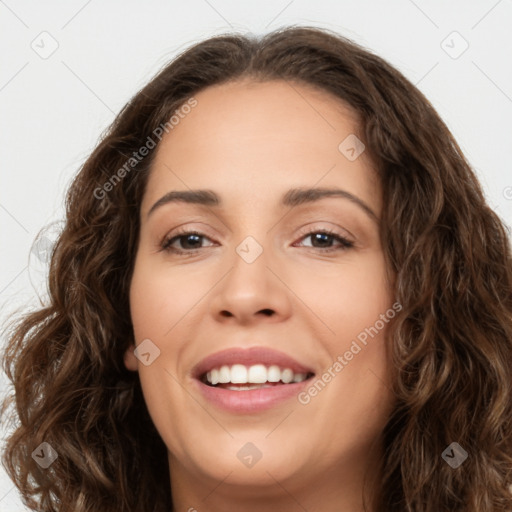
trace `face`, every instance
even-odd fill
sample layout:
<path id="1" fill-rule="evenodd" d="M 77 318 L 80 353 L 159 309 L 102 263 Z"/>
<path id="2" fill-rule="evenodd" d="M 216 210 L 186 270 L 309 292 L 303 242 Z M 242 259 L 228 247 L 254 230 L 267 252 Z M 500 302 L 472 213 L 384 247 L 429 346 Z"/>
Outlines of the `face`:
<path id="1" fill-rule="evenodd" d="M 139 358 L 130 350 L 125 353 L 125 366 L 138 372 L 150 415 L 168 449 L 172 482 L 188 476 L 212 488 L 222 480 L 245 491 L 286 482 L 288 490 L 298 493 L 318 476 L 320 487 L 343 476 L 358 479 L 370 457 L 370 448 L 384 425 L 391 406 L 385 338 L 389 322 L 397 308 L 386 274 L 385 260 L 379 238 L 378 224 L 382 207 L 380 185 L 368 158 L 353 141 L 358 131 L 357 118 L 340 101 L 312 88 L 281 81 L 258 83 L 244 81 L 211 87 L 196 95 L 197 105 L 172 128 L 159 145 L 142 203 L 140 236 L 130 292 L 131 315 Z M 208 193 L 174 199 L 168 193 L 204 190 Z M 326 195 L 302 194 L 306 189 L 325 189 L 342 191 Z"/>

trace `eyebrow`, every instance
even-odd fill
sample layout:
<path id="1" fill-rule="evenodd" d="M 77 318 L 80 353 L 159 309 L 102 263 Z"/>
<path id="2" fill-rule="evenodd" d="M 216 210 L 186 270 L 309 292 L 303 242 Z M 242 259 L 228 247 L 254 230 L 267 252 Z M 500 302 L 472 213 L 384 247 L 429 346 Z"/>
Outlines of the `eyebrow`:
<path id="1" fill-rule="evenodd" d="M 349 192 L 342 189 L 334 188 L 295 188 L 287 191 L 281 198 L 281 205 L 284 206 L 294 207 L 303 204 L 316 202 L 324 198 L 335 197 L 346 199 L 357 205 L 373 220 L 378 223 L 378 218 L 371 208 L 361 199 Z M 202 190 L 195 190 L 173 191 L 167 193 L 154 203 L 148 212 L 147 218 L 158 208 L 166 204 L 179 202 L 202 205 L 212 207 L 219 207 L 223 205 L 222 200 L 218 194 L 211 190 L 204 189 Z"/>

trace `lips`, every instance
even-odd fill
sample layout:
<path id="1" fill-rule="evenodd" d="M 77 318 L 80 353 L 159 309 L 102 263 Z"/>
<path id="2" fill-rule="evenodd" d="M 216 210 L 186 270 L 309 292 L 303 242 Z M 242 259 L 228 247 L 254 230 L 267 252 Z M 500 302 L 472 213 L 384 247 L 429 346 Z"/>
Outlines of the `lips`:
<path id="1" fill-rule="evenodd" d="M 237 348 L 227 349 L 210 355 L 201 360 L 191 371 L 193 377 L 200 380 L 211 370 L 225 365 L 230 366 L 237 364 L 249 366 L 260 364 L 267 366 L 275 365 L 281 368 L 289 368 L 296 374 L 314 374 L 313 369 L 282 352 L 269 347 L 259 346 L 246 349 Z"/>
<path id="2" fill-rule="evenodd" d="M 284 353 L 268 347 L 260 346 L 246 349 L 236 348 L 228 349 L 209 355 L 192 368 L 191 373 L 193 377 L 193 388 L 210 404 L 230 414 L 260 414 L 267 410 L 284 405 L 296 397 L 309 383 L 314 374 L 313 370 L 307 365 Z M 208 373 L 211 379 L 217 368 L 224 368 L 231 367 L 231 370 L 238 365 L 238 371 L 242 370 L 242 366 L 254 369 L 257 365 L 261 371 L 263 366 L 276 369 L 280 368 L 285 370 L 281 375 L 281 382 L 268 382 L 255 385 L 239 384 L 234 383 L 213 385 L 208 382 Z M 289 382 L 289 373 L 291 373 L 305 380 Z M 275 380 L 269 371 L 267 375 L 268 379 Z M 242 379 L 235 379 L 231 373 L 232 379 L 241 382 Z"/>

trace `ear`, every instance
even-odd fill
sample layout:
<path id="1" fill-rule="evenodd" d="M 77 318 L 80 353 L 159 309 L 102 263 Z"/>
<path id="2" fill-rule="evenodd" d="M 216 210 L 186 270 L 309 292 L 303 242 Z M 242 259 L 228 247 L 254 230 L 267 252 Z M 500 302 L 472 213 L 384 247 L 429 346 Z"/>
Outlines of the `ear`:
<path id="1" fill-rule="evenodd" d="M 124 354 L 124 358 L 123 358 L 125 366 L 128 370 L 135 371 L 139 370 L 138 369 L 138 361 L 134 354 L 135 345 L 134 344 L 130 344 Z"/>

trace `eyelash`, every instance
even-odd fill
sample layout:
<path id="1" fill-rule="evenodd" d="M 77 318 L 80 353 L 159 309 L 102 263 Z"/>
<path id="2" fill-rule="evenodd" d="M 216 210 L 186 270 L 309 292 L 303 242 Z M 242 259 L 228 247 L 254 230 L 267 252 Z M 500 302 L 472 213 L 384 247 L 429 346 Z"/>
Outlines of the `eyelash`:
<path id="1" fill-rule="evenodd" d="M 202 238 L 209 238 L 202 233 L 193 230 L 189 231 L 184 230 L 174 233 L 172 237 L 165 237 L 161 244 L 161 251 L 172 253 L 179 255 L 185 255 L 192 256 L 202 248 L 187 250 L 182 250 L 171 247 L 172 243 L 177 240 L 190 235 L 195 235 Z M 320 248 L 310 247 L 313 249 L 319 249 L 321 253 L 329 253 L 337 251 L 343 251 L 354 247 L 354 243 L 350 241 L 346 238 L 333 231 L 326 229 L 314 230 L 301 235 L 301 240 L 315 234 L 321 234 L 331 236 L 337 241 L 340 242 L 341 246 L 336 248 Z"/>

